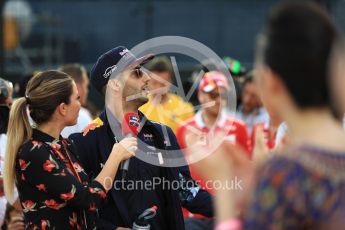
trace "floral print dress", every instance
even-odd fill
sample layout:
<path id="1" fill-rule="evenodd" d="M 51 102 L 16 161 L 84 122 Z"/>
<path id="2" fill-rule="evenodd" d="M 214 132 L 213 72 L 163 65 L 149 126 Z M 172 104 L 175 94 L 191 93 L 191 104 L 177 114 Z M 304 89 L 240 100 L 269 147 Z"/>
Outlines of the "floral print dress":
<path id="1" fill-rule="evenodd" d="M 96 229 L 96 213 L 97 209 L 106 198 L 106 191 L 100 183 L 94 180 L 89 183 L 88 177 L 81 166 L 78 163 L 72 142 L 62 138 L 58 140 L 34 128 L 31 140 L 22 145 L 17 155 L 16 164 L 16 181 L 19 194 L 19 198 L 24 212 L 24 220 L 26 229 Z"/>
<path id="2" fill-rule="evenodd" d="M 257 174 L 255 195 L 253 196 L 247 211 L 244 216 L 244 229 L 265 229 L 269 230 L 290 229 L 328 229 L 332 230 L 339 229 L 344 229 L 345 223 L 345 152 L 336 152 L 318 147 L 309 145 L 301 145 L 288 151 L 281 155 L 274 156 L 259 170 Z"/>

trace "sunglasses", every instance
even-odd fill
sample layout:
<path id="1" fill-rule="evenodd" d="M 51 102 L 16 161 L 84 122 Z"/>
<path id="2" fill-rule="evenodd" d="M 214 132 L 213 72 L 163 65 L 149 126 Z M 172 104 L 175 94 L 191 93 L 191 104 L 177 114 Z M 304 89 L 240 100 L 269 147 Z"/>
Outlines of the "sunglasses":
<path id="1" fill-rule="evenodd" d="M 137 79 L 138 77 L 138 79 L 143 77 L 146 73 L 142 70 L 141 66 L 136 68 L 135 68 L 131 70 L 131 75 L 134 75 Z"/>

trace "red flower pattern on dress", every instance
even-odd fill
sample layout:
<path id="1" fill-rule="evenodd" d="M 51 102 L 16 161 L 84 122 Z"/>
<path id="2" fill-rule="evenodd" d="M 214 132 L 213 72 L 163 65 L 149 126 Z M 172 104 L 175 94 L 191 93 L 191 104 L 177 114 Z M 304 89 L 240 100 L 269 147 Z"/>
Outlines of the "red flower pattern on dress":
<path id="1" fill-rule="evenodd" d="M 89 207 L 89 211 L 96 211 L 97 209 L 97 208 L 95 203 L 91 203 Z"/>
<path id="2" fill-rule="evenodd" d="M 51 147 L 47 142 L 32 141 L 33 146 L 30 150 L 41 151 L 46 153 L 39 156 L 42 156 L 41 167 L 32 167 L 32 160 L 30 165 L 29 159 L 21 159 L 17 161 L 18 167 L 18 182 L 23 184 L 23 180 L 27 180 L 30 179 L 34 172 L 40 172 L 39 176 L 46 179 L 49 178 L 48 181 L 54 183 L 54 178 L 58 178 L 59 176 L 63 176 L 62 180 L 59 184 L 65 193 L 61 193 L 57 199 L 52 197 L 40 199 L 25 195 L 23 198 L 22 206 L 24 212 L 36 211 L 37 215 L 35 218 L 35 224 L 31 222 L 26 227 L 30 229 L 40 229 L 44 230 L 53 228 L 56 223 L 58 227 L 60 222 L 54 223 L 55 220 L 44 217 L 39 218 L 41 213 L 37 212 L 45 208 L 49 208 L 53 210 L 59 210 L 68 205 L 67 201 L 73 199 L 75 196 L 79 186 L 74 183 L 71 184 L 65 183 L 63 179 L 69 174 L 70 168 L 64 161 L 59 161 L 60 157 L 57 153 L 58 149 L 64 147 L 53 142 Z M 73 210 L 69 210 L 64 223 L 71 226 L 71 228 L 81 230 L 83 225 L 85 225 L 83 218 L 79 218 L 80 216 Z M 87 178 L 84 176 L 85 172 L 81 166 L 72 156 L 72 164 L 73 168 L 71 174 L 75 176 L 73 172 L 77 172 L 79 175 L 83 174 L 80 181 L 84 188 L 89 190 L 88 185 Z M 41 192 L 46 192 L 51 190 L 48 183 L 39 183 L 44 181 L 40 181 L 34 185 L 33 189 L 38 194 Z M 89 189 L 98 197 L 95 199 L 105 198 L 106 194 L 102 188 L 98 187 Z M 98 202 L 91 202 L 89 200 L 85 200 L 87 207 L 85 210 L 96 211 Z M 40 147 L 44 144 L 44 148 Z M 30 147 L 32 146 L 30 142 Z"/>
<path id="3" fill-rule="evenodd" d="M 77 215 L 74 211 L 72 214 L 72 217 L 69 217 L 69 224 L 73 227 L 75 227 L 78 223 Z"/>
<path id="4" fill-rule="evenodd" d="M 26 163 L 24 160 L 20 159 L 19 160 L 19 164 L 22 171 L 26 170 L 26 169 L 30 164 L 31 162 Z"/>
<path id="5" fill-rule="evenodd" d="M 106 199 L 106 194 L 102 189 L 95 187 L 96 188 L 89 187 L 89 192 L 95 194 L 95 193 L 99 195 L 100 197 L 104 199 L 105 197 Z"/>
<path id="6" fill-rule="evenodd" d="M 66 173 L 64 169 L 59 172 L 52 175 L 56 176 L 64 176 L 62 177 L 66 176 Z"/>
<path id="7" fill-rule="evenodd" d="M 103 199 L 105 199 L 107 195 L 103 190 L 102 190 L 98 192 L 98 195 Z"/>
<path id="8" fill-rule="evenodd" d="M 48 192 L 47 191 L 47 189 L 45 185 L 43 184 L 39 184 L 35 186 L 37 187 L 36 188 L 40 191 Z"/>
<path id="9" fill-rule="evenodd" d="M 73 171 L 69 168 L 67 168 L 68 173 L 69 173 L 74 176 L 74 175 Z"/>
<path id="10" fill-rule="evenodd" d="M 76 187 L 73 185 L 72 184 L 72 188 L 70 192 L 68 193 L 66 193 L 60 194 L 60 198 L 66 201 L 72 199 L 74 196 L 76 191 Z"/>
<path id="11" fill-rule="evenodd" d="M 29 150 L 32 151 L 36 148 L 40 149 L 39 148 L 41 147 L 42 143 L 43 142 L 36 141 L 32 141 L 33 147 Z"/>
<path id="12" fill-rule="evenodd" d="M 61 145 L 58 144 L 53 142 L 45 142 L 56 151 L 60 150 L 61 146 Z"/>
<path id="13" fill-rule="evenodd" d="M 52 162 L 48 160 L 47 159 L 43 166 L 43 169 L 46 171 L 50 172 L 55 168 L 55 164 Z"/>
<path id="14" fill-rule="evenodd" d="M 80 163 L 74 162 L 73 165 L 74 169 L 79 173 L 83 171 L 84 171 L 83 168 L 78 164 Z"/>
<path id="15" fill-rule="evenodd" d="M 72 217 L 69 217 L 69 221 L 70 227 L 71 225 L 74 229 L 76 227 L 77 230 L 81 230 L 82 229 L 80 225 L 78 223 L 78 218 L 76 213 L 74 211 L 72 214 Z"/>
<path id="16" fill-rule="evenodd" d="M 23 210 L 24 213 L 31 211 L 38 211 L 34 209 L 36 206 L 38 204 L 30 200 L 25 200 L 27 201 L 22 202 Z"/>
<path id="17" fill-rule="evenodd" d="M 51 172 L 54 168 L 59 169 L 59 167 L 55 160 L 53 159 L 51 155 L 50 154 L 49 159 L 48 161 L 47 159 L 43 165 L 43 169 L 46 171 Z"/>
<path id="18" fill-rule="evenodd" d="M 99 190 L 99 188 L 95 187 L 96 188 L 90 187 L 89 188 L 89 192 L 92 193 L 97 193 Z"/>
<path id="19" fill-rule="evenodd" d="M 45 200 L 45 202 L 44 202 L 46 206 L 46 207 L 56 210 L 58 210 L 66 205 L 65 203 L 59 204 L 61 203 L 57 203 L 54 199 L 49 199 L 51 200 Z"/>
<path id="20" fill-rule="evenodd" d="M 41 220 L 41 228 L 42 230 L 46 230 L 48 226 L 48 229 L 50 227 L 50 223 L 49 220 Z"/>

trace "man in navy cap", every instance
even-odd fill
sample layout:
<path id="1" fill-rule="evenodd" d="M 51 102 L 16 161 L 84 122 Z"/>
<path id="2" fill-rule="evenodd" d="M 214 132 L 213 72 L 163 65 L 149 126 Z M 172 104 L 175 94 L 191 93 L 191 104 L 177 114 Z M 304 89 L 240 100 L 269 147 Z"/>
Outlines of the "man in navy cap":
<path id="1" fill-rule="evenodd" d="M 175 136 L 170 128 L 161 124 L 150 121 L 137 109 L 148 101 L 148 83 L 151 77 L 144 72 L 141 66 L 153 58 L 152 54 L 137 59 L 127 48 L 119 46 L 102 55 L 95 64 L 90 75 L 92 85 L 106 98 L 107 109 L 91 124 L 81 134 L 74 134 L 70 136 L 76 145 L 80 156 L 80 160 L 90 177 L 97 175 L 100 171 L 103 163 L 107 160 L 109 153 L 115 141 L 121 139 L 121 122 L 124 115 L 129 112 L 138 113 L 141 123 L 141 127 L 137 137 L 140 141 L 138 147 L 142 152 L 153 156 L 173 152 L 178 156 L 183 156 Z M 213 217 L 212 201 L 211 196 L 197 185 L 192 179 L 189 172 L 188 166 L 176 167 L 162 167 L 156 164 L 150 164 L 137 158 L 132 158 L 124 181 L 122 181 L 122 174 L 120 169 L 116 176 L 113 188 L 109 191 L 106 204 L 98 211 L 100 219 L 99 224 L 99 229 L 126 229 L 131 228 L 133 223 L 143 211 L 153 206 L 158 208 L 156 216 L 150 221 L 151 229 L 158 230 L 179 230 L 184 229 L 184 222 L 181 207 L 183 206 L 193 213 L 198 213 L 209 217 Z M 149 181 L 157 181 L 157 179 L 168 181 L 170 185 L 159 183 L 154 186 L 128 186 L 130 182 L 144 182 L 137 184 L 142 185 Z M 174 182 L 178 182 L 178 186 L 173 186 Z"/>

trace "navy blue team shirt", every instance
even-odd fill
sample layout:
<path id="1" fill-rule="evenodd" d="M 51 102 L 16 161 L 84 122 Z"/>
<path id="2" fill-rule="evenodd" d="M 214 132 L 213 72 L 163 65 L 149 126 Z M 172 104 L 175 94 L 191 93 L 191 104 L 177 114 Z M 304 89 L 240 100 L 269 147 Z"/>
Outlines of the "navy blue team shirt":
<path id="1" fill-rule="evenodd" d="M 122 173 L 119 169 L 115 178 L 115 184 L 108 193 L 106 202 L 98 211 L 99 218 L 98 225 L 98 229 L 114 229 L 117 227 L 126 227 L 130 228 L 137 217 L 146 209 L 156 205 L 158 208 L 157 214 L 150 222 L 152 230 L 184 230 L 184 222 L 181 207 L 188 209 L 191 213 L 197 213 L 209 217 L 213 217 L 213 211 L 212 198 L 209 193 L 202 189 L 195 183 L 191 177 L 188 166 L 178 167 L 161 167 L 147 163 L 135 157 L 130 159 L 129 169 L 126 177 L 126 181 L 122 182 Z M 98 124 L 91 125 L 84 133 L 71 134 L 70 138 L 74 143 L 78 151 L 80 162 L 91 179 L 96 177 L 101 170 L 111 151 L 116 139 L 112 131 L 105 111 L 97 118 Z M 144 119 L 146 121 L 138 135 L 138 148 L 145 152 L 152 152 L 152 149 L 175 150 L 174 152 L 183 156 L 174 134 L 170 128 L 159 123 L 149 121 L 139 110 L 140 120 Z M 144 184 L 146 180 L 154 181 L 153 177 L 156 180 L 175 182 L 171 184 L 179 184 L 178 190 L 175 186 L 166 186 L 160 185 L 131 189 L 135 181 L 142 181 Z M 111 122 L 120 127 L 120 125 L 115 119 Z M 166 135 L 170 143 L 167 146 Z"/>

